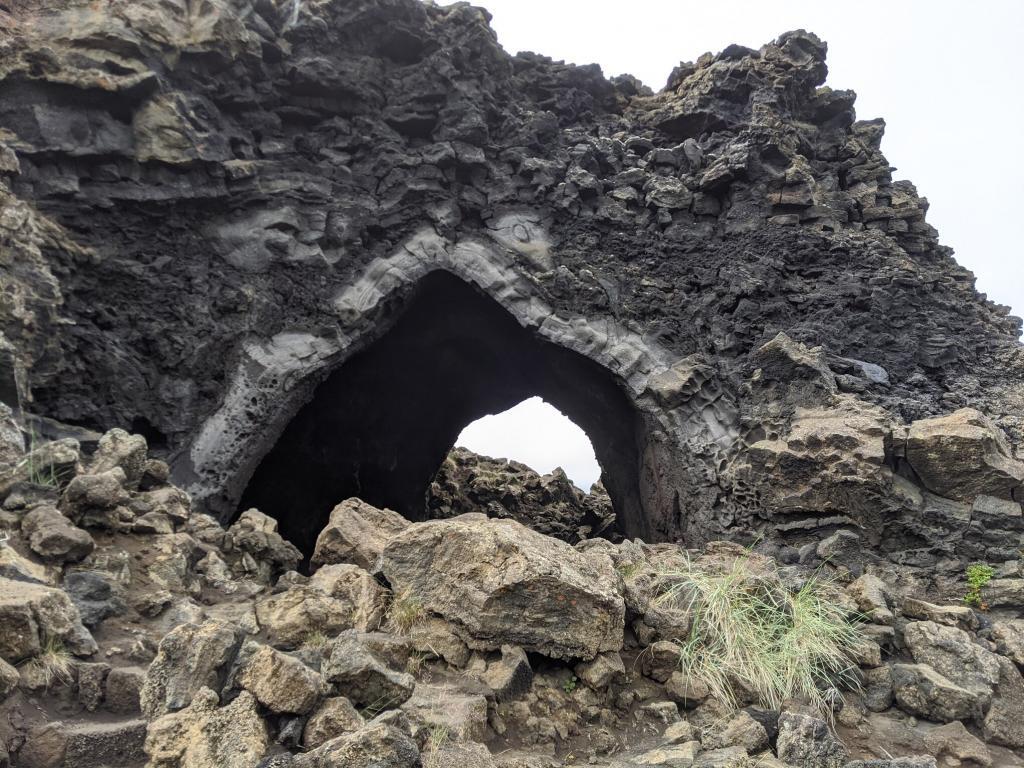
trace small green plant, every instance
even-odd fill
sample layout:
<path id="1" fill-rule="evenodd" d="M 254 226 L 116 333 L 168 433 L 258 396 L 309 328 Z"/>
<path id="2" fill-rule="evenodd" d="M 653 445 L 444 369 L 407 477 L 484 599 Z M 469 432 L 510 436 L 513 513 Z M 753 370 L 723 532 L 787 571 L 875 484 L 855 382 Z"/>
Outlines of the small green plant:
<path id="1" fill-rule="evenodd" d="M 304 650 L 318 651 L 323 649 L 329 643 L 330 639 L 323 631 L 316 629 L 307 634 L 301 644 L 301 648 Z"/>
<path id="2" fill-rule="evenodd" d="M 966 570 L 967 591 L 964 598 L 965 603 L 982 609 L 986 608 L 981 593 L 982 588 L 991 581 L 995 573 L 992 567 L 983 563 L 975 563 L 968 566 Z"/>
<path id="3" fill-rule="evenodd" d="M 737 707 L 736 686 L 754 694 L 762 706 L 777 710 L 789 698 L 804 698 L 825 717 L 832 716 L 832 706 L 840 684 L 855 686 L 852 652 L 861 635 L 835 597 L 835 590 L 827 580 L 812 578 L 794 593 L 773 577 L 752 568 L 749 558 L 739 557 L 724 566 L 703 571 L 684 558 L 681 566 L 661 575 L 665 586 L 658 600 L 669 610 L 678 610 L 681 622 L 688 621 L 688 629 L 678 642 L 681 668 L 706 685 L 715 698 Z"/>
<path id="4" fill-rule="evenodd" d="M 406 635 L 425 615 L 425 610 L 420 600 L 408 590 L 403 590 L 394 595 L 387 614 L 387 622 L 389 629 L 399 635 Z"/>
<path id="5" fill-rule="evenodd" d="M 570 695 L 574 692 L 576 688 L 578 683 L 578 678 L 574 675 L 570 675 L 565 681 L 562 686 L 563 690 L 566 694 Z"/>
<path id="6" fill-rule="evenodd" d="M 46 638 L 41 651 L 37 656 L 24 663 L 27 675 L 40 681 L 47 690 L 55 682 L 68 682 L 72 680 L 73 657 L 60 640 L 55 638 Z"/>

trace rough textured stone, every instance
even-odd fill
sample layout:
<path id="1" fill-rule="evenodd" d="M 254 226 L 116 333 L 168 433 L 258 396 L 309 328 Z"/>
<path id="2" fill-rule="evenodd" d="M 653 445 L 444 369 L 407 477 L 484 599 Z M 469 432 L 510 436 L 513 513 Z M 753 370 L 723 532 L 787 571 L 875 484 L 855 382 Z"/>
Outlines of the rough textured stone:
<path id="1" fill-rule="evenodd" d="M 386 604 L 386 591 L 369 573 L 354 565 L 341 564 L 322 567 L 306 584 L 292 585 L 285 591 L 262 598 L 256 604 L 256 615 L 260 625 L 268 634 L 272 644 L 291 649 L 300 646 L 316 633 L 333 636 L 346 629 L 372 631 L 379 628 L 384 616 Z"/>
<path id="2" fill-rule="evenodd" d="M 957 720 L 969 720 L 981 717 L 982 701 L 978 694 L 958 686 L 925 664 L 895 664 L 892 668 L 892 678 L 894 698 L 901 709 L 927 719 L 945 723 Z"/>
<path id="3" fill-rule="evenodd" d="M 95 641 L 87 629 L 82 625 L 79 612 L 65 592 L 40 585 L 0 577 L 0 657 L 10 663 L 16 663 L 38 655 L 48 641 L 60 642 L 68 651 L 81 656 L 89 656 L 98 649 Z"/>
<path id="4" fill-rule="evenodd" d="M 321 695 L 324 686 L 320 675 L 297 658 L 291 657 L 268 646 L 251 641 L 242 646 L 234 675 L 235 684 L 251 692 L 261 704 L 276 713 L 305 714 L 312 710 Z"/>
<path id="5" fill-rule="evenodd" d="M 378 710 L 399 707 L 412 693 L 416 682 L 411 675 L 394 670 L 385 658 L 373 648 L 364 637 L 354 632 L 345 632 L 332 643 L 329 655 L 322 668 L 324 678 L 337 686 L 338 690 L 358 707 L 373 707 Z"/>
<path id="6" fill-rule="evenodd" d="M 340 736 L 327 742 L 316 749 L 299 757 L 296 761 L 296 768 L 416 768 L 420 763 L 420 755 L 415 743 L 398 729 L 385 723 L 370 723 L 360 730 Z"/>
<path id="7" fill-rule="evenodd" d="M 433 518 L 446 518 L 472 512 L 483 512 L 489 517 L 512 519 L 536 531 L 573 543 L 612 528 L 615 517 L 608 494 L 598 482 L 587 494 L 575 486 L 561 468 L 543 476 L 523 464 L 505 459 L 494 459 L 476 454 L 464 448 L 456 447 L 449 453 L 431 484 L 428 502 L 428 515 Z"/>
<path id="8" fill-rule="evenodd" d="M 1024 462 L 1014 459 L 1005 437 L 983 414 L 974 409 L 965 408 L 948 415 L 914 422 L 909 429 L 906 451 L 908 460 L 927 488 L 949 498 L 970 500 L 981 494 L 1007 499 L 1014 499 L 1014 491 L 1024 486 Z"/>
<path id="9" fill-rule="evenodd" d="M 268 749 L 268 735 L 265 725 L 259 716 L 254 697 L 245 691 L 225 707 L 220 707 L 217 695 L 209 688 L 201 688 L 195 692 L 190 705 L 180 711 L 166 714 L 150 723 L 145 742 L 145 750 L 150 759 L 149 768 L 254 768 Z"/>
<path id="10" fill-rule="evenodd" d="M 510 520 L 489 520 L 482 515 L 464 515 L 457 518 L 412 525 L 389 541 L 382 556 L 382 571 L 396 591 L 409 590 L 427 610 L 444 617 L 458 629 L 471 647 L 496 649 L 507 643 L 561 658 L 592 658 L 602 651 L 617 651 L 622 643 L 624 608 L 611 561 L 585 557 L 564 543 L 542 536 Z"/>
<path id="11" fill-rule="evenodd" d="M 783 711 L 779 718 L 777 748 L 779 759 L 798 768 L 838 768 L 846 764 L 847 756 L 846 749 L 838 739 L 833 736 L 828 726 L 824 721 L 805 715 Z"/>
<path id="12" fill-rule="evenodd" d="M 998 652 L 1014 661 L 1018 666 L 1024 668 L 1024 619 L 1014 619 L 1010 620 L 993 622 L 991 636 L 996 645 Z"/>
<path id="13" fill-rule="evenodd" d="M 348 699 L 342 696 L 335 696 L 323 700 L 317 709 L 311 714 L 304 727 L 302 741 L 304 747 L 311 749 L 318 747 L 326 742 L 350 732 L 356 731 L 363 727 L 364 721 Z"/>
<path id="14" fill-rule="evenodd" d="M 976 737 L 969 733 L 962 723 L 956 721 L 929 731 L 924 737 L 924 741 L 929 753 L 937 757 L 949 756 L 959 761 L 977 765 L 986 768 L 993 763 L 988 749 L 984 743 Z"/>
<path id="15" fill-rule="evenodd" d="M 587 421 L 624 534 L 646 538 L 718 539 L 738 526 L 777 536 L 853 522 L 876 544 L 926 557 L 937 544 L 1005 551 L 1005 545 L 922 524 L 920 510 L 890 492 L 895 481 L 876 457 L 887 436 L 852 424 L 830 435 L 853 437 L 843 460 L 808 446 L 763 454 L 789 457 L 755 480 L 738 470 L 762 435 L 787 435 L 797 404 L 836 424 L 851 414 L 824 401 L 840 392 L 917 423 L 971 402 L 1017 442 L 1021 434 L 1019 321 L 981 297 L 926 220 L 926 202 L 881 153 L 882 121 L 856 120 L 853 92 L 824 88 L 826 45 L 810 32 L 789 32 L 757 50 L 737 46 L 680 66 L 657 94 L 630 78 L 501 49 L 484 13 L 411 1 L 259 5 L 208 2 L 198 10 L 150 1 L 90 7 L 87 35 L 65 35 L 81 23 L 81 5 L 20 5 L 9 12 L 12 44 L 1 69 L 0 209 L 7 302 L 0 320 L 18 387 L 42 414 L 71 424 L 134 425 L 205 509 L 230 520 L 251 505 L 282 521 L 282 533 L 308 553 L 333 504 L 357 494 L 415 517 L 423 514 L 431 480 L 463 423 L 546 389 Z M 458 323 L 471 355 L 437 354 L 460 347 L 416 327 L 421 357 L 369 381 L 352 375 L 442 273 L 477 290 L 538 346 L 507 344 L 469 317 Z M 1009 472 L 991 464 L 959 486 L 1007 491 Z M 480 381 L 440 403 L 441 381 Z M 114 450 L 133 490 L 138 465 Z M 911 467 L 921 462 L 916 433 L 909 442 Z M 857 485 L 859 467 L 872 467 L 872 480 Z"/>
<path id="16" fill-rule="evenodd" d="M 962 630 L 937 624 L 933 622 L 911 622 L 904 629 L 904 639 L 916 662 L 927 665 L 959 686 L 975 693 L 979 696 L 983 706 L 987 704 L 1000 675 L 998 657 L 974 642 L 970 635 Z"/>
<path id="17" fill-rule="evenodd" d="M 77 562 L 88 556 L 95 547 L 95 543 L 88 533 L 74 525 L 54 507 L 40 506 L 28 513 L 22 520 L 22 534 L 28 537 L 29 544 L 33 551 L 45 560 L 64 562 Z"/>
<path id="18" fill-rule="evenodd" d="M 316 545 L 311 562 L 314 567 L 335 563 L 350 563 L 367 570 L 373 569 L 389 538 L 407 527 L 409 523 L 402 516 L 387 509 L 379 509 L 353 497 L 343 502 L 332 510 L 329 521 L 317 538 Z"/>
<path id="19" fill-rule="evenodd" d="M 487 734 L 488 703 L 484 696 L 459 690 L 449 685 L 435 685 L 419 683 L 410 697 L 401 706 L 412 724 L 427 734 L 434 729 L 439 730 L 455 741 L 474 741 L 483 740 Z"/>
<path id="20" fill-rule="evenodd" d="M 241 632 L 235 627 L 218 621 L 208 621 L 201 624 L 187 624 L 174 628 L 161 640 L 157 654 L 149 668 L 140 696 L 142 712 L 151 720 L 164 714 L 183 709 L 189 705 L 197 692 L 203 688 L 220 691 L 225 683 L 229 668 L 239 650 L 242 640 Z"/>
<path id="21" fill-rule="evenodd" d="M 996 693 L 982 723 L 985 739 L 1014 748 L 1024 748 L 1024 720 L 1020 717 L 1024 709 L 1024 678 L 1012 662 L 1007 659 L 998 657 L 999 675 Z"/>

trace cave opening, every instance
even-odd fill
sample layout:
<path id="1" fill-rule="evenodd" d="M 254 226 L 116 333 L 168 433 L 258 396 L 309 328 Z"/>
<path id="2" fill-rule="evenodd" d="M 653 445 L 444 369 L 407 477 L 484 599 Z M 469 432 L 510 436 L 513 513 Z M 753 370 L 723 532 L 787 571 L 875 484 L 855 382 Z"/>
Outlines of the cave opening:
<path id="1" fill-rule="evenodd" d="M 632 536 L 645 533 L 639 474 L 645 422 L 613 372 L 581 354 L 547 340 L 519 322 L 497 302 L 475 286 L 439 269 L 421 278 L 387 317 L 376 337 L 329 374 L 288 424 L 257 467 L 241 497 L 238 513 L 253 506 L 278 520 L 280 533 L 309 555 L 334 505 L 354 495 L 378 507 L 388 507 L 415 521 L 425 518 L 430 483 L 464 427 L 483 416 L 503 411 L 533 396 L 542 397 L 584 430 L 593 446 L 621 533 Z"/>

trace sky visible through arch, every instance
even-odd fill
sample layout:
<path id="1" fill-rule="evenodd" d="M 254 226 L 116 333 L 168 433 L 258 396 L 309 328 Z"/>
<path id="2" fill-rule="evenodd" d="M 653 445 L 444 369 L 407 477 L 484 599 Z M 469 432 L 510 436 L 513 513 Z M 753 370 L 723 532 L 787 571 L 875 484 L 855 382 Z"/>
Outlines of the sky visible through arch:
<path id="1" fill-rule="evenodd" d="M 938 229 L 942 243 L 955 248 L 957 260 L 976 274 L 978 290 L 1019 316 L 1024 315 L 1024 239 L 1018 232 L 1024 198 L 1024 153 L 1017 148 L 1024 129 L 1024 61 L 1018 53 L 1024 26 L 1024 0 L 993 0 L 972 4 L 957 0 L 862 0 L 854 5 L 816 0 L 720 0 L 708 3 L 691 0 L 632 0 L 628 4 L 585 0 L 473 0 L 489 10 L 500 43 L 510 52 L 528 50 L 578 64 L 599 63 L 607 77 L 629 72 L 657 91 L 679 61 L 694 61 L 705 51 L 718 52 L 733 42 L 757 49 L 786 30 L 804 28 L 828 42 L 828 86 L 857 91 L 856 114 L 863 119 L 883 117 L 888 125 L 881 147 L 894 170 L 894 179 L 910 179 L 931 204 L 927 220 Z M 543 472 L 560 463 L 577 485 L 588 488 L 593 451 L 558 421 L 559 412 L 538 399 L 538 403 L 518 406 L 510 416 L 476 423 L 465 430 L 466 447 L 488 455 L 514 458 Z"/>

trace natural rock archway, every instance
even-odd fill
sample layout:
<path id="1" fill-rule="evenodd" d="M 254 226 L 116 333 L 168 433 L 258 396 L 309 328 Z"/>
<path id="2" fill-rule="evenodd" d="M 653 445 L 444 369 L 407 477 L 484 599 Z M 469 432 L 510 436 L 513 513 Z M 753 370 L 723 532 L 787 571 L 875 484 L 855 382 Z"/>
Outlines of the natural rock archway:
<path id="1" fill-rule="evenodd" d="M 481 416 L 503 410 L 537 393 L 568 415 L 589 434 L 604 472 L 603 478 L 626 534 L 647 537 L 650 532 L 640 480 L 642 450 L 650 438 L 648 420 L 608 369 L 523 327 L 494 300 L 446 271 L 434 271 L 417 281 L 397 318 L 384 334 L 333 371 L 293 419 L 256 470 L 242 497 L 241 508 L 254 506 L 278 518 L 284 536 L 309 552 L 332 507 L 341 499 L 356 495 L 378 506 L 388 506 L 415 520 L 424 516 L 429 484 L 462 427 Z"/>

